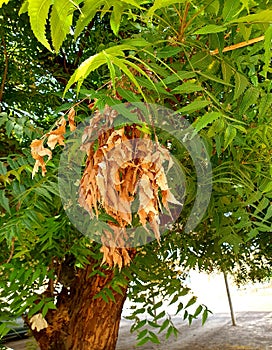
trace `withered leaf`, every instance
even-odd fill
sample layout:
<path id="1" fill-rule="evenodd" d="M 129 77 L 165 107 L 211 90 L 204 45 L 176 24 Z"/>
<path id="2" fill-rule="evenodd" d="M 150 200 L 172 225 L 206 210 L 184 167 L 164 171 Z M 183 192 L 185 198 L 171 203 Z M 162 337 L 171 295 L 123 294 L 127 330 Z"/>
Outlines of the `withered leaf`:
<path id="1" fill-rule="evenodd" d="M 31 148 L 31 153 L 32 157 L 36 160 L 35 164 L 33 168 L 32 174 L 32 178 L 34 177 L 35 173 L 37 173 L 40 166 L 42 169 L 42 175 L 45 176 L 46 172 L 46 166 L 45 162 L 43 158 L 44 156 L 48 156 L 48 160 L 50 160 L 52 157 L 52 152 L 48 149 L 44 148 L 43 144 L 43 140 L 40 140 L 36 139 L 34 140 L 33 140 L 30 146 Z"/>
<path id="2" fill-rule="evenodd" d="M 31 329 L 34 330 L 35 330 L 36 328 L 37 332 L 39 332 L 43 329 L 48 327 L 48 324 L 44 317 L 43 317 L 41 313 L 39 313 L 30 318 Z"/>
<path id="3" fill-rule="evenodd" d="M 76 128 L 76 127 L 74 119 L 75 115 L 75 110 L 73 106 L 69 111 L 68 116 L 68 121 L 70 129 L 72 132 L 77 129 Z"/>
<path id="4" fill-rule="evenodd" d="M 66 120 L 63 118 L 62 117 L 60 126 L 55 130 L 51 131 L 52 132 L 47 133 L 48 137 L 47 143 L 49 147 L 53 150 L 58 142 L 59 145 L 64 145 L 64 135 L 66 131 Z"/>

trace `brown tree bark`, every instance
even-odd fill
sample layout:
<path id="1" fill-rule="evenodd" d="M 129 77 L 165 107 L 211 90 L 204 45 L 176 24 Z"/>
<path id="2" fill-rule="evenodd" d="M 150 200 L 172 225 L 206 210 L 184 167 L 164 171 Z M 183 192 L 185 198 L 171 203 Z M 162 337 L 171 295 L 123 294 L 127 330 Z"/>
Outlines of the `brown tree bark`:
<path id="1" fill-rule="evenodd" d="M 98 275 L 88 278 L 93 269 L 91 265 L 84 269 L 77 270 L 75 278 L 69 287 L 64 287 L 58 297 L 57 306 L 57 310 L 50 310 L 46 316 L 49 327 L 38 332 L 35 330 L 33 334 L 39 345 L 41 350 L 114 350 L 116 347 L 119 327 L 123 305 L 126 298 L 126 288 L 122 288 L 123 295 L 112 290 L 116 303 L 111 300 L 107 302 L 100 298 L 94 298 L 95 295 L 105 287 L 114 276 L 114 271 L 110 269 L 105 271 L 106 277 Z"/>

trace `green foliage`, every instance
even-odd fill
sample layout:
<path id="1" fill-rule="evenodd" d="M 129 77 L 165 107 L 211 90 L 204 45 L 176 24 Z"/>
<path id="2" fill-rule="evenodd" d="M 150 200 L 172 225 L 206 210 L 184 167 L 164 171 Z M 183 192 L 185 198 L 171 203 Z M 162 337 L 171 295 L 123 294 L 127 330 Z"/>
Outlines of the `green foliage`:
<path id="1" fill-rule="evenodd" d="M 233 273 L 238 282 L 263 280 L 271 276 L 272 165 L 271 160 L 272 139 L 271 106 L 271 10 L 265 1 L 178 1 L 166 0 L 144 1 L 96 1 L 30 0 L 23 3 L 1 0 L 2 37 L 0 75 L 4 77 L 6 68 L 9 72 L 1 87 L 2 104 L 0 114 L 0 255 L 1 294 L 0 305 L 3 315 L 42 312 L 44 317 L 56 307 L 53 301 L 59 294 L 49 296 L 49 281 L 62 284 L 67 282 L 59 272 L 68 260 L 72 271 L 86 267 L 91 259 L 95 262 L 90 276 L 105 275 L 101 262 L 100 246 L 92 242 L 75 230 L 67 218 L 59 196 L 57 177 L 60 147 L 55 150 L 53 159 L 47 163 L 47 173 L 45 177 L 38 175 L 31 179 L 31 173 L 34 163 L 29 151 L 30 142 L 46 133 L 58 118 L 76 103 L 76 120 L 81 121 L 90 115 L 90 108 L 100 108 L 122 102 L 147 101 L 163 105 L 176 111 L 190 122 L 205 144 L 213 167 L 213 190 L 208 209 L 199 225 L 191 232 L 185 232 L 184 227 L 195 199 L 197 175 L 188 153 L 172 135 L 170 147 L 168 132 L 158 131 L 158 140 L 168 147 L 186 175 L 186 197 L 183 212 L 170 231 L 162 237 L 161 246 L 154 242 L 139 249 L 138 254 L 130 266 L 114 273 L 114 278 L 96 297 L 108 301 L 114 299 L 113 290 L 122 294 L 122 288 L 129 284 L 128 296 L 136 305 L 130 317 L 135 322 L 131 329 L 137 333 L 138 346 L 150 341 L 158 344 L 158 333 L 164 333 L 167 338 L 179 332 L 162 304 L 163 300 L 176 307 L 177 314 L 190 323 L 197 317 L 202 317 L 203 324 L 211 311 L 203 305 L 199 305 L 186 286 L 185 279 L 190 268 L 208 271 L 217 269 Z M 6 331 L 1 325 L 0 334 Z M 64 90 L 66 100 L 62 99 Z"/>

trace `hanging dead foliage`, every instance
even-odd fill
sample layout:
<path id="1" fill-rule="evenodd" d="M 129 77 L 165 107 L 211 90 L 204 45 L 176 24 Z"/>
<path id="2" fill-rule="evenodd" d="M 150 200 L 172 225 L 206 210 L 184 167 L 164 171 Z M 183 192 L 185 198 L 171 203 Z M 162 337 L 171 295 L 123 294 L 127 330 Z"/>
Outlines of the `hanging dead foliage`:
<path id="1" fill-rule="evenodd" d="M 89 212 L 91 217 L 98 216 L 102 210 L 112 217 L 112 221 L 108 221 L 111 230 L 105 230 L 102 239 L 103 246 L 101 250 L 104 255 L 103 262 L 107 262 L 111 266 L 121 267 L 129 264 L 130 260 L 126 247 L 128 236 L 126 228 L 130 227 L 134 214 L 138 217 L 139 221 L 146 228 L 147 222 L 152 229 L 156 239 L 160 241 L 160 234 L 159 230 L 160 220 L 159 216 L 163 205 L 170 214 L 168 203 L 180 204 L 170 192 L 163 163 L 167 160 L 169 169 L 173 164 L 168 151 L 157 142 L 152 141 L 149 134 L 143 132 L 140 125 L 135 124 L 123 126 L 115 130 L 112 122 L 119 113 L 107 106 L 101 114 L 98 110 L 90 122 L 90 126 L 85 128 L 82 138 L 83 143 L 82 148 L 87 154 L 86 166 L 81 180 L 79 192 L 79 204 Z M 103 130 L 99 129 L 98 144 L 87 140 L 93 140 L 93 135 L 98 132 L 98 126 L 101 120 L 105 121 Z M 132 213 L 132 203 L 137 199 L 138 203 L 137 213 Z M 136 108 L 133 113 L 138 113 Z"/>
<path id="2" fill-rule="evenodd" d="M 43 146 L 45 136 L 48 137 L 47 144 L 52 151 L 57 144 L 64 146 L 64 139 L 65 139 L 64 135 L 66 132 L 66 121 L 64 117 L 61 117 L 57 124 L 57 128 L 49 132 L 40 140 L 36 139 L 32 141 L 31 146 L 31 153 L 32 157 L 36 160 L 32 173 L 32 179 L 38 171 L 40 166 L 42 169 L 42 176 L 45 176 L 46 172 L 46 164 L 43 156 L 48 156 L 49 161 L 52 157 L 52 152 L 48 149 Z M 68 119 L 70 130 L 73 131 L 77 128 L 74 121 L 75 111 L 73 107 L 68 111 Z"/>
<path id="3" fill-rule="evenodd" d="M 130 264 L 131 258 L 135 253 L 135 249 L 129 248 L 127 229 L 131 227 L 133 218 L 137 218 L 140 224 L 146 229 L 148 224 L 158 242 L 160 241 L 160 214 L 164 207 L 170 215 L 169 203 L 180 204 L 171 192 L 167 181 L 166 172 L 172 167 L 173 163 L 168 151 L 159 144 L 155 135 L 155 141 L 151 139 L 150 133 L 139 124 L 125 125 L 114 129 L 114 120 L 118 116 L 118 112 L 106 105 L 102 113 L 97 110 L 91 120 L 89 125 L 83 130 L 81 150 L 87 153 L 86 166 L 80 182 L 78 203 L 89 213 L 91 218 L 98 217 L 100 212 L 104 212 L 110 216 L 108 222 L 108 230 L 104 229 L 103 236 L 101 237 L 103 258 L 102 263 L 106 263 L 112 267 L 117 265 L 119 269 Z M 47 155 L 50 160 L 53 152 L 43 147 L 43 140 L 34 140 L 31 145 L 32 156 L 36 161 L 33 171 L 33 176 L 38 170 L 39 166 L 42 167 L 42 174 L 45 175 L 46 169 L 43 157 Z M 66 131 L 66 121 L 64 117 L 59 121 L 56 129 L 46 134 L 48 146 L 53 150 L 57 144 L 64 145 L 64 135 Z M 71 132 L 76 128 L 74 120 L 75 111 L 72 107 L 67 115 Z M 139 120 L 144 119 L 140 111 L 136 108 L 130 113 L 136 113 Z M 131 205 L 137 201 L 137 209 L 134 214 Z M 168 162 L 168 170 L 164 168 L 164 162 Z"/>

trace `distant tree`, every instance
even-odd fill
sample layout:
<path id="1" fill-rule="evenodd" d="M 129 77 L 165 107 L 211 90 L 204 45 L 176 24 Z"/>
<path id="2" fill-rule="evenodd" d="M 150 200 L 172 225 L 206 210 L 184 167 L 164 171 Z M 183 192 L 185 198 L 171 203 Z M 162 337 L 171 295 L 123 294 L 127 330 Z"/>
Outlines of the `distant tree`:
<path id="1" fill-rule="evenodd" d="M 0 258 L 1 320 L 23 314 L 41 349 L 115 349 L 123 304 L 127 298 L 143 305 L 134 309 L 130 317 L 140 345 L 149 341 L 159 343 L 156 331 L 177 335 L 177 330 L 162 305 L 162 300 L 171 304 L 177 303 L 177 312 L 190 322 L 200 315 L 206 321 L 209 311 L 203 304 L 187 309 L 198 301 L 184 283 L 189 269 L 208 271 L 219 270 L 232 273 L 238 282 L 263 280 L 271 276 L 272 161 L 271 66 L 272 11 L 267 1 L 250 1 L 214 0 L 208 1 L 136 0 L 106 1 L 30 0 L 22 2 L 2 0 L 0 4 L 1 36 L 0 137 L 1 141 L 0 178 L 0 236 L 1 254 Z M 96 122 L 101 127 L 94 142 L 89 142 L 80 185 L 70 176 L 68 159 L 76 160 L 79 149 L 70 136 L 78 124 L 89 119 L 92 126 L 84 130 L 84 140 L 89 141 Z M 140 158 L 119 168 L 115 180 L 110 176 L 114 163 L 102 173 L 103 158 L 108 151 L 123 145 L 129 153 L 136 139 L 151 147 L 143 150 Z M 175 221 L 161 233 L 158 227 L 158 215 L 167 212 L 168 204 L 174 216 L 178 197 L 184 200 L 183 209 Z M 155 126 L 134 106 L 155 106 L 174 112 L 167 114 Z M 74 194 L 70 199 L 79 212 L 89 231 L 84 233 L 75 220 L 71 222 L 69 202 L 62 204 L 66 192 Z M 114 210 L 104 198 L 112 189 L 118 194 L 115 204 L 133 203 L 135 213 L 120 207 Z M 125 232 L 133 227 L 145 245 L 126 247 Z M 210 161 L 212 169 L 212 196 L 205 189 L 210 183 L 199 185 L 199 175 L 206 172 Z M 117 106 L 129 109 L 128 119 L 115 122 Z M 4 335 L 7 330 L 4 323 L 0 328 L 0 335 Z M 170 166 L 169 174 L 161 164 L 165 161 Z M 157 161 L 146 162 L 147 157 L 156 157 Z M 175 160 L 172 167 L 167 149 Z"/>

